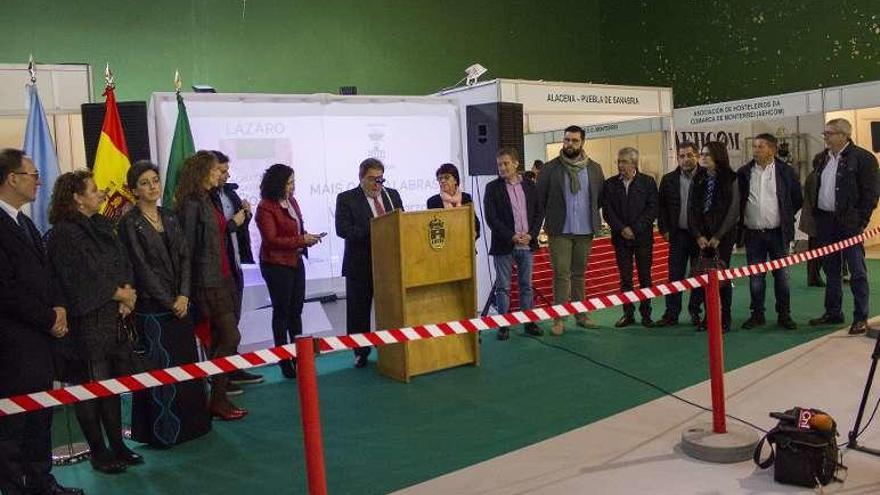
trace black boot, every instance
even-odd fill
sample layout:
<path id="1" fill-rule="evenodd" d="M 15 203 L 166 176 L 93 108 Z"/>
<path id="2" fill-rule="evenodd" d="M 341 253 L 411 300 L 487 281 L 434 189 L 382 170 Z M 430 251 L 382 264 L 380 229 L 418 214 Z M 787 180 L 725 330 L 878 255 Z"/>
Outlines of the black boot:
<path id="1" fill-rule="evenodd" d="M 127 465 L 132 465 L 145 463 L 143 457 L 126 446 L 123 440 L 121 418 L 121 402 L 119 396 L 102 399 L 101 412 L 102 423 L 107 433 L 108 441 L 110 449 L 117 460 Z"/>
<path id="2" fill-rule="evenodd" d="M 87 401 L 76 403 L 74 407 L 80 428 L 90 448 L 90 462 L 94 470 L 110 474 L 122 473 L 127 468 L 126 464 L 119 462 L 105 445 L 101 424 L 101 402 L 107 399 L 95 399 Z"/>

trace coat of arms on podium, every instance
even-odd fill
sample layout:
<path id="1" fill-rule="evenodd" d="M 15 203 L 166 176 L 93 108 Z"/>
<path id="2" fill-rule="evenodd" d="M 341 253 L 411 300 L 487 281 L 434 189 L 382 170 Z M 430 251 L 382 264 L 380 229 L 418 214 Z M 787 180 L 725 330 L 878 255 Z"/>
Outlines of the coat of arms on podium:
<path id="1" fill-rule="evenodd" d="M 429 231 L 429 241 L 431 248 L 438 250 L 442 249 L 446 243 L 446 235 L 445 222 L 439 218 L 435 217 L 428 223 Z"/>

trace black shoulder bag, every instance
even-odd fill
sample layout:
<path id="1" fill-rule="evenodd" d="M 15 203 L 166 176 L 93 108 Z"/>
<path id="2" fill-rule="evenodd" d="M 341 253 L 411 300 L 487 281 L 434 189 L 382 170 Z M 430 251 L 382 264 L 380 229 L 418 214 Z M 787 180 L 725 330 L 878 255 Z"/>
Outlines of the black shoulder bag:
<path id="1" fill-rule="evenodd" d="M 824 486 L 833 481 L 843 481 L 836 476 L 839 470 L 846 470 L 846 466 L 842 464 L 836 440 L 838 435 L 833 418 L 820 410 L 796 407 L 782 413 L 774 412 L 769 415 L 779 420 L 778 425 L 768 432 L 756 447 L 753 457 L 754 463 L 764 470 L 774 465 L 774 480 L 780 483 L 808 487 Z M 762 448 L 765 442 L 769 444 L 771 452 L 766 460 L 760 461 Z"/>

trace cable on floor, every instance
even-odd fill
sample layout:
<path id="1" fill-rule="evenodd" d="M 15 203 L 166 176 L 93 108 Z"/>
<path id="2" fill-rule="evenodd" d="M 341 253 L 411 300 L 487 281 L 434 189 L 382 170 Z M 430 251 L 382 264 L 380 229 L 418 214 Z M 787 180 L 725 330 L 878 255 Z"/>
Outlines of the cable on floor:
<path id="1" fill-rule="evenodd" d="M 549 343 L 543 339 L 535 336 L 525 335 L 524 337 L 529 338 L 547 347 L 559 350 L 570 354 L 587 361 L 597 366 L 604 368 L 654 389 L 667 396 L 671 397 L 684 403 L 707 412 L 712 412 L 711 408 L 702 405 L 684 398 L 660 386 L 633 374 L 597 360 L 583 353 L 558 345 Z M 748 421 L 729 414 L 725 414 L 726 417 L 766 434 L 769 431 Z"/>

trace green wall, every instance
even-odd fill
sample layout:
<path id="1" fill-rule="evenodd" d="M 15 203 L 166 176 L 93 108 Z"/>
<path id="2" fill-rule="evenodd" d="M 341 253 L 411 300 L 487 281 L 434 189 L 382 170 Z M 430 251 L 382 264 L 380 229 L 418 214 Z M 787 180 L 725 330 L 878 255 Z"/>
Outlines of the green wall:
<path id="1" fill-rule="evenodd" d="M 598 24 L 600 0 L 569 2 L 554 1 L 378 0 L 140 0 L 93 1 L 3 0 L 1 14 L 6 20 L 3 41 L 0 45 L 0 63 L 25 62 L 31 52 L 40 63 L 83 62 L 92 64 L 98 101 L 103 84 L 103 67 L 108 61 L 117 76 L 117 97 L 121 100 L 146 99 L 152 91 L 172 91 L 174 70 L 179 67 L 186 87 L 195 82 L 210 84 L 222 92 L 276 92 L 293 93 L 336 92 L 340 85 L 358 85 L 361 94 L 427 94 L 456 83 L 468 65 L 478 61 L 491 71 L 483 78 L 499 77 L 579 81 L 600 79 L 599 31 L 585 28 L 589 24 Z M 572 47 L 584 47 L 575 58 Z"/>
<path id="2" fill-rule="evenodd" d="M 603 4 L 601 15 L 603 36 L 602 57 L 606 80 L 624 84 L 673 85 L 676 107 L 826 87 L 880 79 L 880 0 L 839 0 L 829 1 L 807 0 L 719 0 L 625 1 Z"/>
<path id="3" fill-rule="evenodd" d="M 180 68 L 186 87 L 195 82 L 211 84 L 223 92 L 335 92 L 340 85 L 357 85 L 362 94 L 427 94 L 457 82 L 466 66 L 478 61 L 491 70 L 484 78 L 498 77 L 674 86 L 676 107 L 880 79 L 880 0 L 775 0 L 657 0 L 484 1 L 450 0 L 190 0 L 118 1 L 3 0 L 1 12 L 6 22 L 0 50 L 0 62 L 24 62 L 32 52 L 41 63 L 86 62 L 93 65 L 99 102 L 103 66 L 109 61 L 117 75 L 119 99 L 146 99 L 152 91 L 171 91 L 174 68 Z"/>

